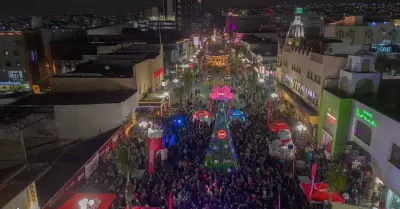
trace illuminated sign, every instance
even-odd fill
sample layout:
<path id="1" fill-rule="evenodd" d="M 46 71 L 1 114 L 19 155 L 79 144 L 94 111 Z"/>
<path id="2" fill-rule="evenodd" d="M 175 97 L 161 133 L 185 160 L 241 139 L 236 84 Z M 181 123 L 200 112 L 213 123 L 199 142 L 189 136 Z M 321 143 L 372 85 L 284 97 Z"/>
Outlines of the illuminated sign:
<path id="1" fill-rule="evenodd" d="M 371 125 L 375 127 L 377 127 L 377 123 L 376 122 L 373 118 L 372 114 L 366 110 L 362 110 L 362 112 L 358 107 L 356 110 L 356 115 L 360 118 L 361 118 L 365 121 Z"/>
<path id="2" fill-rule="evenodd" d="M 300 7 L 297 7 L 295 10 L 295 14 L 304 14 L 304 8 Z"/>
<path id="3" fill-rule="evenodd" d="M 160 68 L 160 69 L 154 72 L 153 75 L 154 78 L 158 77 L 160 74 L 164 72 L 164 68 Z"/>
<path id="4" fill-rule="evenodd" d="M 329 124 L 334 125 L 336 122 L 336 118 L 334 117 L 329 113 L 327 113 L 327 117 Z"/>
<path id="5" fill-rule="evenodd" d="M 217 133 L 219 139 L 223 140 L 224 139 L 225 139 L 227 134 L 225 130 L 219 130 Z"/>

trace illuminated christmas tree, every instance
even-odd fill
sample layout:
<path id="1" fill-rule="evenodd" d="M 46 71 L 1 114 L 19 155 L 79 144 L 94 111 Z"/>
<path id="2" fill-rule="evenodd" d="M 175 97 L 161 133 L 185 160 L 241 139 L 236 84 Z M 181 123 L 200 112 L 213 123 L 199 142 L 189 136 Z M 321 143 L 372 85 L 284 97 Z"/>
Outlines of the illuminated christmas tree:
<path id="1" fill-rule="evenodd" d="M 222 170 L 228 172 L 232 171 L 238 167 L 237 157 L 233 145 L 231 135 L 229 129 L 229 121 L 228 116 L 226 110 L 224 106 L 224 102 L 220 102 L 216 118 L 214 125 L 210 143 L 206 155 L 204 164 L 206 168 L 211 169 L 215 169 Z"/>

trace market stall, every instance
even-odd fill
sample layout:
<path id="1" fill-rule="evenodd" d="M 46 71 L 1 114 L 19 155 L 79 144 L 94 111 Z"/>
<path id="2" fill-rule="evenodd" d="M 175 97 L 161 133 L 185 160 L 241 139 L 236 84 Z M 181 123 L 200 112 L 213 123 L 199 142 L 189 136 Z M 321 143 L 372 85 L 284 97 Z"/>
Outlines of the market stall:
<path id="1" fill-rule="evenodd" d="M 209 111 L 205 110 L 199 110 L 195 111 L 192 115 L 193 120 L 198 120 L 209 123 L 211 122 L 212 115 Z"/>
<path id="2" fill-rule="evenodd" d="M 235 119 L 240 120 L 244 123 L 246 122 L 246 118 L 245 114 L 241 111 L 237 109 L 233 109 L 231 117 L 231 119 Z"/>
<path id="3" fill-rule="evenodd" d="M 330 196 L 329 192 L 328 191 L 328 185 L 323 182 L 315 183 L 312 187 L 312 183 L 309 183 L 301 182 L 300 185 L 303 192 L 309 199 L 309 201 L 322 202 L 329 200 Z M 337 191 L 333 191 L 335 192 L 332 192 L 331 201 L 333 202 L 344 203 L 344 199 Z"/>
<path id="4" fill-rule="evenodd" d="M 162 158 L 165 158 L 166 154 L 166 149 L 164 149 L 162 142 L 163 131 L 160 129 L 153 127 L 152 127 L 148 129 L 147 148 L 148 146 L 148 172 L 152 174 L 155 170 L 154 166 L 156 157 L 158 153 L 160 153 Z"/>

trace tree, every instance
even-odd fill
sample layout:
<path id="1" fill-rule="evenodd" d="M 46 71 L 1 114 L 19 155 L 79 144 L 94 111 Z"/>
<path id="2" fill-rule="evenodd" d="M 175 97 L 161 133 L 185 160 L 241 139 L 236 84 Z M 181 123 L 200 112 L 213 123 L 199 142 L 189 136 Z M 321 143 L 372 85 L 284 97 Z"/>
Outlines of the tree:
<path id="1" fill-rule="evenodd" d="M 326 177 L 326 181 L 328 185 L 329 199 L 329 205 L 331 205 L 331 201 L 333 192 L 336 191 L 340 193 L 341 193 L 345 191 L 347 187 L 347 180 L 345 175 L 344 172 L 341 171 L 337 169 L 334 169 L 330 171 Z"/>
<path id="2" fill-rule="evenodd" d="M 190 99 L 191 91 L 191 89 L 193 85 L 194 76 L 191 70 L 185 70 L 183 76 L 183 78 L 184 88 L 187 94 L 187 96 L 186 100 Z"/>
<path id="3" fill-rule="evenodd" d="M 182 103 L 184 93 L 185 91 L 184 86 L 178 86 L 173 89 L 173 90 L 176 95 L 179 99 L 180 108 L 182 108 L 183 102 Z"/>
<path id="4" fill-rule="evenodd" d="M 133 194 L 132 189 L 130 183 L 130 175 L 132 174 L 133 168 L 133 162 L 131 154 L 130 149 L 126 147 L 119 147 L 117 151 L 117 162 L 118 168 L 120 172 L 123 176 L 126 176 L 125 193 L 125 197 L 127 205 L 128 205 L 128 209 L 132 209 L 132 202 Z"/>

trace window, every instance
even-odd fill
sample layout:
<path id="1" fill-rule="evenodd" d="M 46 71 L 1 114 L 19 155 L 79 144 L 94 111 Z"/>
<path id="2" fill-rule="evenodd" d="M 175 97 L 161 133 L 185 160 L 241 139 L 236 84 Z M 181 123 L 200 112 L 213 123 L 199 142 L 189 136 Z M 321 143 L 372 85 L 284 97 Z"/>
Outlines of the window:
<path id="1" fill-rule="evenodd" d="M 390 156 L 389 158 L 389 162 L 390 162 L 399 169 L 400 169 L 400 146 L 397 146 L 399 145 L 393 143 Z"/>
<path id="2" fill-rule="evenodd" d="M 16 61 L 16 66 L 20 67 L 21 66 L 21 62 L 20 61 Z"/>
<path id="3" fill-rule="evenodd" d="M 10 55 L 9 54 L 8 50 L 4 50 L 4 55 L 6 56 Z"/>
<path id="4" fill-rule="evenodd" d="M 321 83 L 321 76 L 318 76 L 317 81 L 319 83 Z"/>
<path id="5" fill-rule="evenodd" d="M 17 50 L 13 50 L 14 57 L 15 56 L 19 56 L 19 51 Z"/>
<path id="6" fill-rule="evenodd" d="M 370 127 L 359 121 L 357 121 L 356 127 L 354 135 L 358 137 L 361 140 L 368 145 L 370 145 L 372 134 L 372 129 Z"/>
<path id="7" fill-rule="evenodd" d="M 11 67 L 11 65 L 10 61 L 6 61 L 5 64 L 6 67 Z"/>

